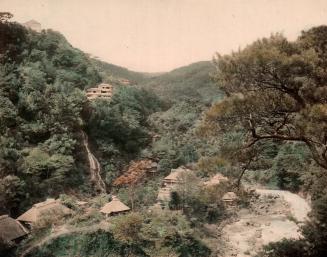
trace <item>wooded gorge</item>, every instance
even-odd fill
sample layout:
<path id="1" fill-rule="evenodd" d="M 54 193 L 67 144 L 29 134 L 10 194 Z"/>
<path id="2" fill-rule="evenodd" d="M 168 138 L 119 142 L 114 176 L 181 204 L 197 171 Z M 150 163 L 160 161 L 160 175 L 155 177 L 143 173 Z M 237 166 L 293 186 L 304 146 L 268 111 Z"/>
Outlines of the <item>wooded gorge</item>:
<path id="1" fill-rule="evenodd" d="M 294 43 L 279 34 L 259 40 L 236 52 L 226 56 L 217 55 L 213 62 L 199 62 L 161 74 L 149 74 L 130 71 L 124 68 L 93 59 L 73 46 L 58 32 L 44 29 L 39 33 L 10 20 L 10 14 L 0 12 L 0 213 L 16 218 L 34 205 L 49 198 L 57 198 L 72 212 L 64 218 L 57 213 L 46 213 L 42 220 L 34 226 L 21 243 L 7 242 L 0 237 L 0 256 L 52 257 L 73 256 L 176 256 L 180 257 L 203 256 L 226 256 L 230 248 L 224 234 L 224 227 L 239 221 L 241 211 L 248 210 L 255 212 L 259 201 L 273 205 L 281 200 L 271 196 L 264 198 L 254 189 L 263 188 L 286 190 L 310 199 L 312 210 L 306 222 L 296 221 L 289 209 L 283 215 L 301 229 L 302 237 L 289 238 L 242 252 L 243 256 L 277 257 L 305 256 L 322 257 L 327 255 L 327 177 L 326 173 L 327 163 L 327 92 L 326 88 L 327 68 L 327 26 L 321 26 L 304 31 Z M 82 134 L 87 134 L 90 148 L 101 165 L 100 175 L 104 182 L 106 194 L 98 194 L 90 177 L 90 169 Z M 109 99 L 88 100 L 84 91 L 101 83 L 113 84 L 115 94 Z M 116 196 L 131 209 L 130 213 L 106 217 L 98 210 Z M 165 178 L 177 168 L 183 170 L 166 202 L 158 200 L 159 193 L 168 188 Z M 219 174 L 217 184 L 210 182 Z M 226 199 L 227 193 L 236 197 Z"/>

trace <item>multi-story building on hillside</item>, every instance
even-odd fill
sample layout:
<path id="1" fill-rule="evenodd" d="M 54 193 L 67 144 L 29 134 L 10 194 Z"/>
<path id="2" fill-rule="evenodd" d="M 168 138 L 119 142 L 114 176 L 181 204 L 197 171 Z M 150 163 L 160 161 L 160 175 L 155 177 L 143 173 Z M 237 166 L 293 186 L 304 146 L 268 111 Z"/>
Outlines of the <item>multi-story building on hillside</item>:
<path id="1" fill-rule="evenodd" d="M 89 100 L 93 100 L 97 98 L 111 99 L 111 98 L 113 94 L 113 86 L 109 84 L 102 83 L 96 87 L 87 89 L 86 91 L 86 95 L 88 99 Z"/>

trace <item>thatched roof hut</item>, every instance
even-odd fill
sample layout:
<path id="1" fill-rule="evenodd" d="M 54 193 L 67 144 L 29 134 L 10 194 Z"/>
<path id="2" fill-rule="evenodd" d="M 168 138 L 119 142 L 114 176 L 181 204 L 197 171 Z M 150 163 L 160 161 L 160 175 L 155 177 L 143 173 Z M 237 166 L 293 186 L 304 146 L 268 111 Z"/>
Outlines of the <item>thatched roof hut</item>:
<path id="1" fill-rule="evenodd" d="M 71 213 L 72 211 L 64 205 L 63 206 L 59 200 L 52 199 L 48 199 L 45 201 L 40 203 L 34 204 L 32 208 L 27 211 L 17 218 L 17 220 L 31 224 L 36 222 L 41 218 L 44 213 L 52 213 L 50 212 L 57 213 L 62 213 L 63 215 L 67 215 Z"/>
<path id="2" fill-rule="evenodd" d="M 0 216 L 0 239 L 7 242 L 13 241 L 15 240 L 23 237 L 29 233 L 27 229 L 23 227 L 23 225 L 18 221 L 12 218 L 7 215 L 4 215 Z"/>
<path id="3" fill-rule="evenodd" d="M 237 195 L 233 192 L 227 192 L 227 193 L 223 195 L 222 200 L 225 202 L 234 202 L 238 199 Z"/>
<path id="4" fill-rule="evenodd" d="M 209 180 L 205 182 L 204 183 L 205 186 L 210 186 L 219 185 L 221 182 L 228 181 L 228 178 L 224 176 L 220 173 L 218 173 Z"/>
<path id="5" fill-rule="evenodd" d="M 112 201 L 106 204 L 101 208 L 100 212 L 105 214 L 107 215 L 111 215 L 126 212 L 130 210 L 130 208 L 120 201 L 117 197 L 113 196 L 112 199 Z"/>
<path id="6" fill-rule="evenodd" d="M 180 178 L 183 173 L 191 171 L 183 166 L 176 169 L 172 169 L 170 174 L 163 179 L 164 183 L 167 185 L 175 184 L 179 184 L 181 182 Z"/>

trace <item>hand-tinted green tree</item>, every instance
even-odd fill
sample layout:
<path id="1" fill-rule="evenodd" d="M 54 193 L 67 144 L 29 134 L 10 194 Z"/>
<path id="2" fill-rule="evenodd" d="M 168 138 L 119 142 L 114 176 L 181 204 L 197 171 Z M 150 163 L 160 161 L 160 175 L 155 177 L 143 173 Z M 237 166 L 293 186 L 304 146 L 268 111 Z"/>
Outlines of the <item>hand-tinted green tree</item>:
<path id="1" fill-rule="evenodd" d="M 244 134 L 241 144 L 241 149 L 249 149 L 255 147 L 261 142 L 266 142 L 271 140 L 300 142 L 306 145 L 310 152 L 310 156 L 321 169 L 319 177 L 327 171 L 327 91 L 326 87 L 327 47 L 327 26 L 320 26 L 306 31 L 294 42 L 290 42 L 279 34 L 255 42 L 244 49 L 227 56 L 217 56 L 215 63 L 217 70 L 215 75 L 219 87 L 225 92 L 227 97 L 222 101 L 212 106 L 207 113 L 204 121 L 206 132 L 216 135 L 222 133 L 241 130 Z M 303 255 L 314 256 L 326 256 L 326 239 L 325 208 L 326 204 L 324 196 L 313 198 L 313 209 L 311 219 L 303 229 L 305 243 L 310 245 L 308 250 L 304 249 Z M 290 256 L 300 248 L 292 240 L 290 251 L 281 250 L 279 255 L 266 255 L 269 256 Z M 327 185 L 326 181 L 321 180 L 325 189 Z M 276 165 L 282 164 L 283 160 L 280 158 Z M 276 246 L 284 247 L 285 243 Z"/>
<path id="2" fill-rule="evenodd" d="M 245 147 L 250 147 L 262 140 L 284 140 L 304 142 L 310 150 L 314 159 L 318 165 L 327 169 L 326 144 L 327 123 L 326 114 L 326 99 L 327 91 L 324 83 L 326 60 L 322 57 L 326 56 L 326 50 L 323 46 L 327 41 L 327 26 L 322 26 L 303 33 L 301 37 L 294 43 L 287 41 L 282 35 L 275 35 L 265 39 L 259 40 L 240 51 L 227 56 L 218 56 L 215 63 L 217 69 L 216 78 L 219 86 L 229 97 L 214 105 L 207 113 L 205 121 L 211 131 L 215 132 L 241 128 L 246 132 L 243 143 Z"/>
<path id="3" fill-rule="evenodd" d="M 83 122 L 81 113 L 86 105 L 87 99 L 81 90 L 99 82 L 100 77 L 88 58 L 84 53 L 72 47 L 60 33 L 49 30 L 39 33 L 26 29 L 20 24 L 8 21 L 9 15 L 3 14 L 0 19 L 0 150 L 0 179 L 1 203 L 2 211 L 11 213 L 15 215 L 19 209 L 23 209 L 33 202 L 50 195 L 55 196 L 67 186 L 78 186 L 77 180 L 82 180 L 83 167 L 79 163 L 84 160 L 76 150 Z M 81 170 L 77 169 L 78 164 Z"/>

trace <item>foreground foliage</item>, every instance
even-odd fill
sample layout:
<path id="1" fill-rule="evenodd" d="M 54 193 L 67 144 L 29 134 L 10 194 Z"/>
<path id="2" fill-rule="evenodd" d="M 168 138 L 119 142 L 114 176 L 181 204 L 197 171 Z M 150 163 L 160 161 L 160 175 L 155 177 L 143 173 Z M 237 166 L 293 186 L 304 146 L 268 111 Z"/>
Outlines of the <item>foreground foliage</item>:
<path id="1" fill-rule="evenodd" d="M 327 184 L 326 178 L 327 160 L 327 128 L 326 109 L 327 93 L 325 81 L 327 76 L 326 69 L 327 65 L 326 60 L 327 26 L 319 26 L 306 31 L 294 42 L 290 42 L 279 34 L 255 42 L 244 49 L 230 55 L 222 56 L 218 55 L 215 61 L 217 83 L 228 97 L 222 101 L 213 105 L 206 114 L 201 133 L 207 135 L 238 135 L 234 145 L 221 140 L 221 153 L 230 163 L 239 165 L 239 170 L 241 177 L 247 169 L 255 169 L 264 164 L 262 161 L 273 160 L 265 166 L 276 171 L 277 185 L 283 188 L 297 191 L 302 185 L 313 194 L 311 220 L 302 228 L 304 237 L 300 240 L 288 240 L 268 245 L 264 251 L 264 256 L 278 257 L 295 256 L 325 256 L 327 244 L 326 239 L 326 208 L 327 204 L 325 195 L 317 192 L 324 192 Z M 270 154 L 267 149 L 273 150 Z"/>
<path id="2" fill-rule="evenodd" d="M 79 143 L 81 126 L 83 126 L 82 113 L 86 105 L 86 98 L 82 90 L 101 81 L 99 75 L 84 53 L 72 47 L 61 34 L 50 30 L 37 33 L 27 29 L 16 23 L 0 22 L 0 172 L 0 207 L 1 211 L 14 214 L 23 209 L 31 202 L 44 197 L 57 195 L 66 187 L 78 187 L 84 176 L 83 158 L 77 148 L 81 147 Z"/>

